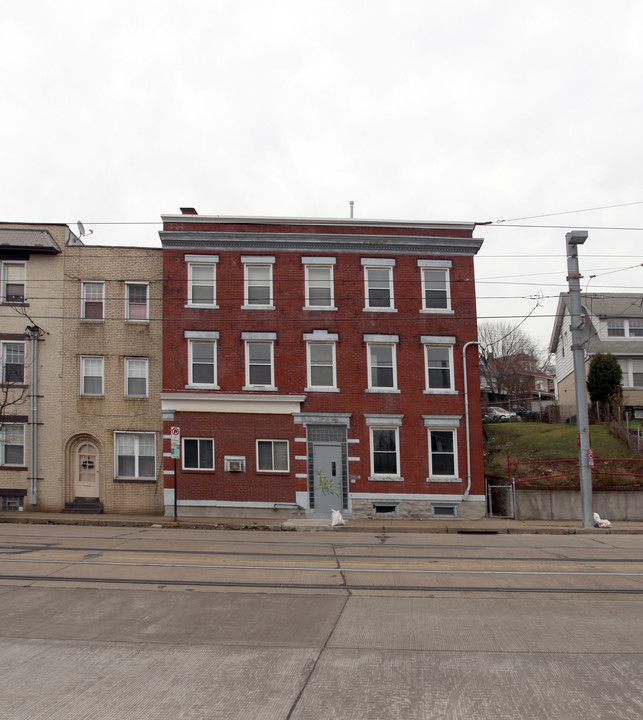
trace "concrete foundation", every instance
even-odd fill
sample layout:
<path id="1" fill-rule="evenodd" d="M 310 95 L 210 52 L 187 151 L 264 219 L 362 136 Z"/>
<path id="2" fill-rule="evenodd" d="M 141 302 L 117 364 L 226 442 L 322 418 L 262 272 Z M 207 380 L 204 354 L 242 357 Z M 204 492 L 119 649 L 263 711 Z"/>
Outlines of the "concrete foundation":
<path id="1" fill-rule="evenodd" d="M 582 516 L 580 492 L 576 491 L 528 490 L 516 488 L 516 507 L 517 519 L 524 520 L 580 520 Z M 592 495 L 594 512 L 611 521 L 643 521 L 643 491 L 594 491 Z"/>

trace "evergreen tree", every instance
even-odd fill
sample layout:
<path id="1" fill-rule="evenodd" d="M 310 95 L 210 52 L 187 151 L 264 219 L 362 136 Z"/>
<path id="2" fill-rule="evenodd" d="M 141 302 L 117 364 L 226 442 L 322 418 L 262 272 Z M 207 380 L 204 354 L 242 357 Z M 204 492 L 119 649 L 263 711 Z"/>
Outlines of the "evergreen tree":
<path id="1" fill-rule="evenodd" d="M 622 373 L 620 365 L 616 357 L 609 353 L 598 353 L 591 359 L 587 381 L 587 388 L 592 402 L 598 402 L 605 405 L 621 394 Z"/>

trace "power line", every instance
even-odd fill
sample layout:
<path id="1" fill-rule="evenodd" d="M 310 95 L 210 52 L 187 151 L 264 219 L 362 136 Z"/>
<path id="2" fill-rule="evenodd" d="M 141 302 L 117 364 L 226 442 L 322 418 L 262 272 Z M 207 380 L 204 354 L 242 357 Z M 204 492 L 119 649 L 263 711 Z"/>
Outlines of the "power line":
<path id="1" fill-rule="evenodd" d="M 504 220 L 499 220 L 491 223 L 491 224 L 511 222 L 530 219 L 535 219 L 549 217 L 586 212 L 632 206 L 637 205 L 642 205 L 643 201 L 635 201 L 633 202 L 625 203 L 581 209 L 564 211 L 537 215 L 528 216 Z"/>

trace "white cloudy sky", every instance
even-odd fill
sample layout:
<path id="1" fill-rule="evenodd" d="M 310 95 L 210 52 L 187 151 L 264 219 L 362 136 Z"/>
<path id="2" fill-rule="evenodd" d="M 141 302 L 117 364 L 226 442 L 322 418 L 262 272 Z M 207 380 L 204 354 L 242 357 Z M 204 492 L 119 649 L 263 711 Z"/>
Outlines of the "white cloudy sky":
<path id="1" fill-rule="evenodd" d="M 4 5 L 0 30 L 0 221 L 73 222 L 80 220 L 94 231 L 91 242 L 158 245 L 159 216 L 193 205 L 201 214 L 346 217 L 353 199 L 356 217 L 416 220 L 494 221 L 617 205 L 624 207 L 539 218 L 476 229 L 486 241 L 476 263 L 480 316 L 518 321 L 541 303 L 523 327 L 543 346 L 549 339 L 558 293 L 566 287 L 565 231 L 589 227 L 589 239 L 580 250 L 583 285 L 591 290 L 641 291 L 643 275 L 643 143 L 643 3 L 638 0 L 422 0 L 109 0 L 24 0 Z"/>

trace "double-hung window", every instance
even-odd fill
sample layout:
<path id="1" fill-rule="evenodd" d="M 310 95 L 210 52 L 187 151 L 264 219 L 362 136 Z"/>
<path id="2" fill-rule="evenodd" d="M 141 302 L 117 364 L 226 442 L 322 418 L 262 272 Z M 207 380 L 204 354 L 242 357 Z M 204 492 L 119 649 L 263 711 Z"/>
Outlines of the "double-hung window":
<path id="1" fill-rule="evenodd" d="M 301 261 L 305 268 L 305 303 L 304 310 L 335 310 L 334 301 L 334 286 L 333 267 L 336 262 L 336 258 L 320 257 L 302 257 Z"/>
<path id="2" fill-rule="evenodd" d="M 643 319 L 629 319 L 629 337 L 643 337 Z"/>
<path id="3" fill-rule="evenodd" d="M 439 336 L 422 336 L 421 340 L 424 346 L 425 364 L 425 393 L 431 393 L 450 392 L 454 391 L 453 354 L 453 346 L 455 342 L 455 337 Z"/>
<path id="4" fill-rule="evenodd" d="M 99 320 L 104 318 L 104 295 L 105 289 L 104 282 L 88 281 L 82 282 L 81 313 L 81 319 Z"/>
<path id="5" fill-rule="evenodd" d="M 422 416 L 428 433 L 428 453 L 429 473 L 428 482 L 459 482 L 457 448 L 457 429 L 460 423 L 460 416 Z"/>
<path id="6" fill-rule="evenodd" d="M 214 470 L 214 440 L 210 438 L 183 438 L 183 468 L 194 470 Z"/>
<path id="7" fill-rule="evenodd" d="M 217 343 L 219 336 L 219 331 L 185 331 L 184 336 L 188 341 L 188 386 L 207 387 L 211 389 L 218 389 L 217 382 Z"/>
<path id="8" fill-rule="evenodd" d="M 371 469 L 369 480 L 376 481 L 401 481 L 400 464 L 400 427 L 402 423 L 403 415 L 379 415 L 365 414 L 365 423 L 369 427 L 370 445 L 370 463 Z"/>
<path id="9" fill-rule="evenodd" d="M 422 303 L 422 312 L 437 313 L 451 312 L 450 273 L 450 269 L 452 264 L 450 260 L 417 260 L 421 273 Z"/>
<path id="10" fill-rule="evenodd" d="M 375 392 L 398 392 L 397 387 L 396 345 L 399 341 L 399 335 L 363 335 L 367 348 L 368 380 L 368 390 Z"/>
<path id="11" fill-rule="evenodd" d="M 393 271 L 395 264 L 395 259 L 371 258 L 362 258 L 361 262 L 364 267 L 365 297 L 365 305 L 364 310 L 394 312 Z"/>
<path id="12" fill-rule="evenodd" d="M 335 350 L 338 334 L 319 331 L 304 334 L 307 352 L 307 386 L 306 390 L 321 391 L 337 390 L 336 369 L 336 355 Z"/>
<path id="13" fill-rule="evenodd" d="M 26 301 L 25 283 L 26 277 L 26 262 L 4 261 L 1 268 L 1 290 L 3 303 L 14 303 L 21 304 Z"/>
<path id="14" fill-rule="evenodd" d="M 81 387 L 81 395 L 88 396 L 103 396 L 104 392 L 104 357 L 100 356 L 81 356 L 80 361 Z"/>
<path id="15" fill-rule="evenodd" d="M 148 397 L 148 358 L 144 357 L 126 357 L 124 361 L 125 375 L 125 396 L 130 397 Z"/>
<path id="16" fill-rule="evenodd" d="M 0 430 L 0 465 L 5 466 L 24 466 L 24 436 L 24 424 L 20 423 L 11 423 L 5 421 Z"/>
<path id="17" fill-rule="evenodd" d="M 142 480 L 155 479 L 156 471 L 156 437 L 154 433 L 115 432 L 115 478 L 120 479 Z"/>
<path id="18" fill-rule="evenodd" d="M 274 342 L 276 338 L 276 333 L 244 332 L 241 339 L 245 341 L 246 371 L 245 389 L 253 389 L 257 388 L 275 390 L 274 367 Z"/>
<path id="19" fill-rule="evenodd" d="M 244 309 L 274 309 L 273 300 L 273 265 L 275 261 L 274 256 L 242 256 L 242 262 L 244 266 Z"/>
<path id="20" fill-rule="evenodd" d="M 612 319 L 607 319 L 607 333 L 608 337 L 625 337 L 625 323 L 624 319 L 619 319 L 616 318 Z"/>
<path id="21" fill-rule="evenodd" d="M 261 439 L 256 441 L 257 471 L 262 472 L 288 472 L 289 468 L 289 462 L 288 441 L 284 440 L 265 440 Z"/>
<path id="22" fill-rule="evenodd" d="M 188 277 L 187 306 L 210 308 L 216 309 L 216 264 L 219 260 L 219 255 L 186 255 L 184 258 L 188 265 Z"/>
<path id="23" fill-rule="evenodd" d="M 149 298 L 148 291 L 150 286 L 146 283 L 131 283 L 127 282 L 125 285 L 126 292 L 125 303 L 125 319 L 131 321 L 147 321 L 149 318 Z"/>
<path id="24" fill-rule="evenodd" d="M 2 384 L 22 384 L 25 380 L 25 342 L 1 342 Z"/>

